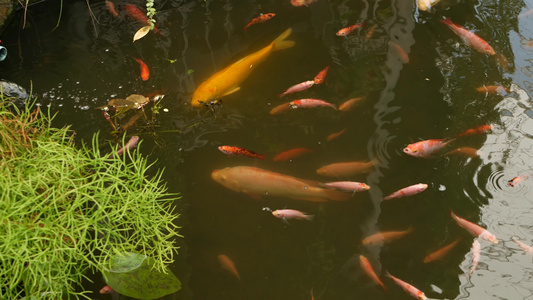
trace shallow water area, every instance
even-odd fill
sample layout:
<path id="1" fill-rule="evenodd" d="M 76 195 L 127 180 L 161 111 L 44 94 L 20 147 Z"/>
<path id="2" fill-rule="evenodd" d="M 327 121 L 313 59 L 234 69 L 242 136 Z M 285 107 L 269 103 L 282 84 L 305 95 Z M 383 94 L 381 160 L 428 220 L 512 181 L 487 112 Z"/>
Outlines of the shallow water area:
<path id="1" fill-rule="evenodd" d="M 20 11 L 0 37 L 10 54 L 0 65 L 1 77 L 33 90 L 39 104 L 57 114 L 55 125 L 71 124 L 79 143 L 99 131 L 101 140 L 116 143 L 118 139 L 98 108 L 112 99 L 155 92 L 165 94 L 155 128 L 140 121 L 125 134 L 141 136 L 140 150 L 158 162 L 154 166 L 165 169 L 164 177 L 170 190 L 184 196 L 177 204 L 184 239 L 177 241 L 182 247 L 171 269 L 183 283 L 182 290 L 164 299 L 312 299 L 413 299 L 385 275 L 385 270 L 423 291 L 430 299 L 529 299 L 533 293 L 531 279 L 533 259 L 512 240 L 514 236 L 530 246 L 533 242 L 531 222 L 533 204 L 528 196 L 533 188 L 533 106 L 532 51 L 529 43 L 533 38 L 532 1 L 479 2 L 442 0 L 428 12 L 417 10 L 416 1 L 317 1 L 296 8 L 289 0 L 253 1 L 155 1 L 157 25 L 160 30 L 132 43 L 132 36 L 143 25 L 129 16 L 124 8 L 129 3 L 144 9 L 145 1 L 114 1 L 119 17 L 111 15 L 103 1 L 91 2 L 89 11 L 86 1 L 65 1 L 60 15 L 60 1 L 49 1 L 29 6 L 24 30 L 24 11 Z M 291 197 L 273 196 L 273 190 L 256 195 L 246 195 L 250 188 L 229 189 L 211 179 L 212 171 L 237 166 L 249 166 L 301 179 L 307 182 L 355 181 L 367 183 L 371 190 L 354 193 L 347 201 L 312 202 Z M 194 89 L 216 72 L 265 47 L 289 27 L 294 47 L 274 52 L 240 84 L 241 90 L 221 98 L 221 103 L 209 108 L 192 109 L 190 102 Z M 449 217 L 450 209 L 463 218 L 485 228 L 497 236 L 499 244 L 481 240 L 480 262 L 471 276 L 473 237 Z M 285 102 L 308 98 L 321 99 L 337 106 L 356 97 L 364 97 L 347 112 L 324 107 L 290 109 L 274 116 L 269 110 Z M 489 56 L 473 49 L 439 20 L 445 17 L 482 37 L 499 55 Z M 317 169 L 334 162 L 374 162 L 368 172 L 330 178 L 317 174 Z M 450 142 L 430 157 L 412 157 L 403 152 L 407 145 L 434 138 Z M 325 82 L 279 99 L 278 95 L 293 85 L 312 79 L 329 64 Z M 361 240 L 377 232 L 403 231 L 409 229 L 413 231 L 398 239 L 365 246 Z M 222 145 L 238 146 L 267 156 L 264 160 L 222 154 L 217 148 Z M 382 202 L 382 198 L 398 190 L 421 182 L 429 185 L 422 193 Z M 295 209 L 315 216 L 314 220 L 281 220 L 271 214 L 275 209 Z M 387 294 L 367 276 L 360 264 L 359 255 L 364 255 L 389 290 Z M 127 299 L 118 295 L 98 295 L 98 290 L 105 284 L 99 274 L 83 287 L 93 291 L 93 299 Z M 436 262 L 424 263 L 425 256 L 461 237 L 459 244 Z M 275 155 L 292 148 L 307 148 L 314 151 L 287 161 L 272 161 Z M 221 266 L 218 255 L 230 257 L 238 271 L 240 280 Z M 273 19 L 244 28 L 253 17 L 274 12 Z M 142 59 L 149 67 L 151 77 L 143 82 L 136 58 Z M 365 24 L 344 37 L 334 35 L 339 29 L 358 23 Z M 501 84 L 509 91 L 479 92 L 476 88 Z M 460 136 L 466 130 L 489 124 L 493 129 Z M 327 141 L 327 136 L 344 130 L 337 138 Z M 513 187 L 508 182 L 520 176 Z"/>

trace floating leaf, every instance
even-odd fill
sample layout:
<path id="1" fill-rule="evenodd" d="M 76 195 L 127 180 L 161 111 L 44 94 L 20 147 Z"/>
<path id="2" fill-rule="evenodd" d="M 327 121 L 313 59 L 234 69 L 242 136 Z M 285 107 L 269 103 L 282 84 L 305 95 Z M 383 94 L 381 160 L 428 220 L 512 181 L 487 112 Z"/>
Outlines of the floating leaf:
<path id="1" fill-rule="evenodd" d="M 151 26 L 149 25 L 141 28 L 136 32 L 133 38 L 133 42 L 142 38 L 146 35 L 147 35 L 150 30 L 151 30 Z"/>
<path id="2" fill-rule="evenodd" d="M 126 98 L 126 100 L 131 102 L 134 103 L 134 108 L 140 108 L 149 102 L 149 98 L 145 96 L 137 94 L 132 94 Z"/>
<path id="3" fill-rule="evenodd" d="M 165 58 L 171 63 L 175 63 L 176 61 L 176 60 Z"/>
<path id="4" fill-rule="evenodd" d="M 192 69 L 188 69 L 187 73 L 188 73 L 189 76 L 191 74 L 194 73 L 194 70 Z"/>
<path id="5" fill-rule="evenodd" d="M 103 272 L 106 282 L 113 290 L 123 295 L 139 299 L 155 299 L 177 292 L 181 287 L 181 283 L 168 268 L 164 268 L 164 273 L 154 268 L 154 259 L 141 254 L 131 253 L 128 252 L 110 259 L 108 263 L 108 268 L 104 269 Z"/>

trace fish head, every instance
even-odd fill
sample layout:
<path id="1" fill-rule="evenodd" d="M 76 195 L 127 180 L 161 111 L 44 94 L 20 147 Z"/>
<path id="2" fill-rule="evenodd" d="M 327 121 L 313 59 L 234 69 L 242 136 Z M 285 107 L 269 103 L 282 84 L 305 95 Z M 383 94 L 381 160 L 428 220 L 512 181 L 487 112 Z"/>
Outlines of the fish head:
<path id="1" fill-rule="evenodd" d="M 341 30 L 337 32 L 336 35 L 339 36 L 346 36 L 347 34 L 348 33 L 344 30 Z"/>
<path id="2" fill-rule="evenodd" d="M 240 186 L 238 182 L 232 179 L 231 174 L 229 171 L 230 168 L 224 168 L 226 169 L 216 170 L 212 171 L 211 176 L 212 179 L 216 182 L 224 186 L 229 189 L 236 191 L 240 191 Z"/>
<path id="3" fill-rule="evenodd" d="M 364 183 L 360 183 L 360 186 L 363 191 L 366 191 L 370 189 L 370 186 Z"/>
<path id="4" fill-rule="evenodd" d="M 426 300 L 428 299 L 426 295 L 422 292 L 421 292 L 417 295 L 417 299 L 422 300 Z"/>
<path id="5" fill-rule="evenodd" d="M 284 218 L 284 214 L 279 210 L 276 210 L 272 212 L 272 215 L 279 218 Z"/>
<path id="6" fill-rule="evenodd" d="M 409 145 L 403 149 L 403 152 L 411 156 L 417 157 L 420 156 L 420 153 L 416 147 L 412 146 L 412 144 Z"/>
<path id="7" fill-rule="evenodd" d="M 421 192 L 427 189 L 428 185 L 426 184 L 419 184 L 418 189 L 417 188 L 418 192 Z"/>
<path id="8" fill-rule="evenodd" d="M 218 102 L 218 100 L 213 100 L 216 99 L 218 95 L 217 93 L 217 89 L 209 86 L 208 86 L 205 82 L 199 86 L 192 95 L 191 104 L 193 107 L 197 108 L 209 106 Z"/>

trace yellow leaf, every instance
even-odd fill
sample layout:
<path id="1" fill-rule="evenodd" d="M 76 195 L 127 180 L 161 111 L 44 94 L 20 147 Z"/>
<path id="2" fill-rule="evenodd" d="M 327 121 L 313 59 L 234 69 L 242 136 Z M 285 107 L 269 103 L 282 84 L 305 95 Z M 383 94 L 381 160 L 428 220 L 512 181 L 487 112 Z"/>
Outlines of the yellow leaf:
<path id="1" fill-rule="evenodd" d="M 150 31 L 151 27 L 152 26 L 145 26 L 141 28 L 135 33 L 133 40 L 133 42 L 142 38 Z"/>

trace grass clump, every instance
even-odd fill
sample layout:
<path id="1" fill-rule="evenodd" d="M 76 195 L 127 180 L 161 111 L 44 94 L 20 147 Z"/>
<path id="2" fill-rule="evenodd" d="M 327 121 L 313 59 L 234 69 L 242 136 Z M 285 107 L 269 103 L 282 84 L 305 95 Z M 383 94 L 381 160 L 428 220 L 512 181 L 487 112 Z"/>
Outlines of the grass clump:
<path id="1" fill-rule="evenodd" d="M 146 172 L 151 166 L 135 149 L 120 156 L 115 154 L 105 155 L 100 153 L 96 134 L 90 147 L 85 146 L 78 150 L 74 145 L 73 134 L 68 128 L 52 128 L 50 118 L 40 111 L 29 106 L 19 112 L 5 97 L 0 97 L 0 247 L 0 299 L 15 299 L 35 297 L 39 299 L 51 299 L 88 297 L 87 292 L 82 291 L 80 284 L 88 271 L 101 271 L 109 258 L 126 252 L 140 253 L 155 259 L 154 268 L 160 270 L 173 261 L 173 255 L 177 248 L 174 244 L 174 239 L 179 236 L 177 226 L 173 223 L 178 216 L 172 212 L 172 204 L 179 196 L 167 192 L 161 178 L 161 171 L 149 179 Z"/>

